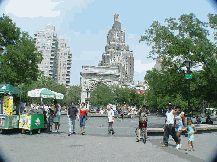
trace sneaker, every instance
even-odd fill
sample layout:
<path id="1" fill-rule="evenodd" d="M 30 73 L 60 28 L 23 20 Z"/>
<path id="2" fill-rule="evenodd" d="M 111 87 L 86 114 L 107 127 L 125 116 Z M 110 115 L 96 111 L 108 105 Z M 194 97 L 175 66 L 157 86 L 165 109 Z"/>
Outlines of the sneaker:
<path id="1" fill-rule="evenodd" d="M 168 145 L 163 144 L 162 147 L 168 147 Z"/>
<path id="2" fill-rule="evenodd" d="M 52 131 L 55 132 L 57 132 L 57 130 Z"/>
<path id="3" fill-rule="evenodd" d="M 111 134 L 114 135 L 116 133 L 114 132 Z"/>
<path id="4" fill-rule="evenodd" d="M 140 139 L 136 138 L 136 142 L 139 142 L 139 140 Z"/>
<path id="5" fill-rule="evenodd" d="M 181 144 L 179 144 L 179 149 L 181 149 Z"/>
<path id="6" fill-rule="evenodd" d="M 71 136 L 71 133 L 69 133 L 68 136 Z"/>
<path id="7" fill-rule="evenodd" d="M 177 144 L 176 149 L 179 149 L 179 144 Z"/>
<path id="8" fill-rule="evenodd" d="M 74 131 L 73 134 L 76 134 Z"/>

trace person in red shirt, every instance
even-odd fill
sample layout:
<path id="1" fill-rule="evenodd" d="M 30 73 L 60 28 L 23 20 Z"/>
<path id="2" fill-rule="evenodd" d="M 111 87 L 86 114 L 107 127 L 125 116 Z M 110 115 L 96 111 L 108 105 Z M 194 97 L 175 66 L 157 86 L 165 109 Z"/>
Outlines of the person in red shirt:
<path id="1" fill-rule="evenodd" d="M 84 135 L 85 135 L 85 122 L 87 114 L 87 110 L 85 106 L 85 105 L 84 101 L 81 105 L 79 117 L 80 118 L 80 122 L 81 134 Z"/>

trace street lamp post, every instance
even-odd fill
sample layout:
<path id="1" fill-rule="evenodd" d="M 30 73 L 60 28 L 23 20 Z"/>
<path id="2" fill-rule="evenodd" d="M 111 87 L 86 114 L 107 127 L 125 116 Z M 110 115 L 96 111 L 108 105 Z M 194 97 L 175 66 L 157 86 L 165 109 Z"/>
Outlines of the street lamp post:
<path id="1" fill-rule="evenodd" d="M 188 114 L 190 114 L 190 118 L 191 120 L 190 106 L 190 78 L 188 78 Z M 191 60 L 186 60 L 185 63 L 187 69 L 187 73 L 190 74 Z"/>

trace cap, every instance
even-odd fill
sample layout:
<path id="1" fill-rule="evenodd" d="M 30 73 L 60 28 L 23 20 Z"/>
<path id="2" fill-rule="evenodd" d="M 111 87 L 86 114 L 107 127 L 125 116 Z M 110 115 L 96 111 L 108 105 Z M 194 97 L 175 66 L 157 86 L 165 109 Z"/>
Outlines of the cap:
<path id="1" fill-rule="evenodd" d="M 168 106 L 172 106 L 172 103 L 169 103 Z"/>

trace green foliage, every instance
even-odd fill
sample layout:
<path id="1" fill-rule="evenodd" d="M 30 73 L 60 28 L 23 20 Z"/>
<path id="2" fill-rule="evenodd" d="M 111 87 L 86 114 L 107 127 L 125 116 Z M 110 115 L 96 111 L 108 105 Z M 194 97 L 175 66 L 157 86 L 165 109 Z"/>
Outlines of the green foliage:
<path id="1" fill-rule="evenodd" d="M 71 101 L 74 101 L 77 105 L 80 101 L 81 91 L 81 87 L 79 86 L 70 86 L 70 88 L 69 88 L 67 93 L 66 94 L 64 101 L 66 103 L 70 104 Z"/>
<path id="2" fill-rule="evenodd" d="M 112 87 L 110 88 L 107 86 L 103 84 L 95 89 L 91 94 L 90 100 L 90 104 L 94 106 L 100 105 L 101 106 L 105 106 L 109 104 L 118 104 L 122 105 L 124 104 L 131 105 L 135 105 L 140 108 L 143 103 L 144 99 L 144 95 L 140 95 L 136 93 L 135 89 L 125 88 L 120 88 L 117 86 Z"/>
<path id="3" fill-rule="evenodd" d="M 27 32 L 22 32 L 21 33 L 20 28 L 16 27 L 16 24 L 12 22 L 12 21 L 8 16 L 4 16 L 0 18 L 0 45 L 4 47 L 5 47 L 5 51 L 2 53 L 0 58 L 1 66 L 0 77 L 1 83 L 9 83 L 15 86 L 22 83 L 31 83 L 31 81 L 36 81 L 39 75 L 38 65 L 36 65 L 42 61 L 42 57 L 41 53 L 38 53 L 36 48 L 34 44 L 33 38 L 30 37 Z"/>
<path id="4" fill-rule="evenodd" d="M 81 92 L 81 87 L 79 86 L 72 86 L 67 89 L 64 85 L 60 85 L 52 81 L 54 80 L 50 79 L 52 78 L 46 77 L 41 74 L 38 81 L 34 81 L 30 84 L 20 84 L 18 87 L 18 89 L 24 92 L 22 96 L 23 100 L 25 101 L 29 101 L 33 100 L 33 98 L 27 96 L 27 92 L 31 90 L 43 88 L 47 88 L 48 89 L 56 92 L 61 93 L 64 95 L 64 99 L 62 100 L 58 100 L 58 103 L 62 104 L 65 103 L 70 104 L 71 101 L 74 101 L 76 104 L 79 103 Z M 48 104 L 52 103 L 53 99 L 45 98 L 44 100 L 43 98 L 44 104 Z M 40 103 L 40 98 L 36 99 L 34 99 L 34 103 Z"/>
<path id="5" fill-rule="evenodd" d="M 144 78 L 148 83 L 149 89 L 145 98 L 146 104 L 153 109 L 156 108 L 160 109 L 167 108 L 168 102 L 172 102 L 176 105 L 181 107 L 186 110 L 188 101 L 188 82 L 185 78 L 185 66 L 184 61 L 188 59 L 192 61 L 192 65 L 195 66 L 199 63 L 204 65 L 202 71 L 196 71 L 192 72 L 192 79 L 190 84 L 191 108 L 196 109 L 200 104 L 202 100 L 208 101 L 213 107 L 217 106 L 216 100 L 217 96 L 217 65 L 213 54 L 217 53 L 216 43 L 212 41 L 210 32 L 210 28 L 213 32 L 213 36 L 216 40 L 216 35 L 217 15 L 208 14 L 209 22 L 201 22 L 194 14 L 184 15 L 177 19 L 175 18 L 170 18 L 165 20 L 166 25 L 164 26 L 157 21 L 153 22 L 149 29 L 145 30 L 144 34 L 139 41 L 145 41 L 147 45 L 152 46 L 152 49 L 149 54 L 149 58 L 155 59 L 158 58 L 162 58 L 161 64 L 163 69 L 160 72 L 155 69 L 149 70 Z"/>
<path id="6" fill-rule="evenodd" d="M 90 104 L 94 106 L 105 106 L 109 104 L 110 102 L 110 104 L 114 104 L 113 95 L 112 91 L 107 85 L 103 84 L 99 86 L 92 92 L 91 93 L 90 100 Z"/>

